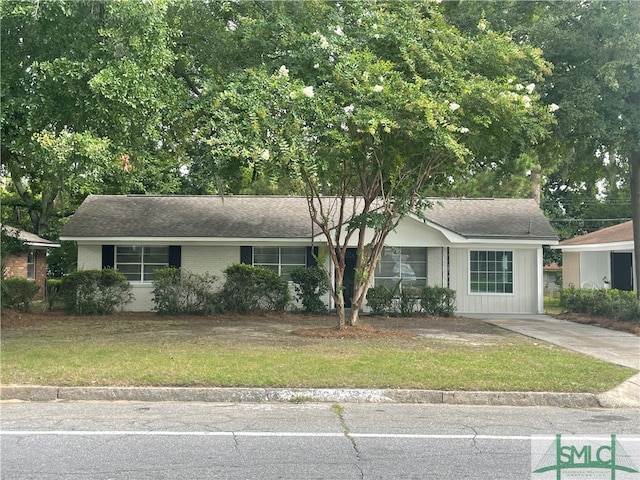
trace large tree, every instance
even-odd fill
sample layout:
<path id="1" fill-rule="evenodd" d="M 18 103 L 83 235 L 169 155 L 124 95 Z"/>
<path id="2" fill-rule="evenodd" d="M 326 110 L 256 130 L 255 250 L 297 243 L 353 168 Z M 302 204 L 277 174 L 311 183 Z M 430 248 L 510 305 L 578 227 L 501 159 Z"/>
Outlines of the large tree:
<path id="1" fill-rule="evenodd" d="M 562 220 L 556 227 L 562 239 L 609 225 L 603 219 L 612 218 L 618 221 L 631 215 L 630 188 L 637 180 L 631 180 L 632 168 L 638 156 L 640 120 L 639 114 L 640 66 L 640 3 L 633 1 L 547 1 L 527 2 L 509 1 L 480 1 L 446 2 L 447 16 L 463 30 L 472 31 L 480 18 L 497 30 L 508 32 L 518 41 L 541 49 L 545 58 L 553 64 L 553 74 L 538 86 L 547 102 L 557 105 L 556 121 L 546 142 L 534 149 L 542 167 L 542 176 L 545 180 L 543 204 L 547 213 Z M 636 226 L 640 219 L 634 214 Z"/>
<path id="2" fill-rule="evenodd" d="M 2 174 L 11 180 L 3 192 L 3 206 L 26 211 L 29 217 L 29 230 L 42 235 L 55 226 L 51 220 L 72 212 L 88 193 L 110 193 L 176 191 L 180 185 L 178 171 L 182 103 L 188 93 L 185 82 L 175 73 L 176 57 L 172 47 L 179 34 L 168 22 L 169 5 L 161 0 L 149 2 L 125 1 L 7 1 L 0 3 L 2 44 L 1 63 L 1 148 Z"/>
<path id="3" fill-rule="evenodd" d="M 548 71 L 538 51 L 518 44 L 480 24 L 473 34 L 463 35 L 446 21 L 433 2 L 372 3 L 368 2 L 269 3 L 267 11 L 253 16 L 233 15 L 229 18 L 230 32 L 242 43 L 247 32 L 263 31 L 268 41 L 253 45 L 260 50 L 260 62 L 231 75 L 225 85 L 202 98 L 203 123 L 198 129 L 199 144 L 209 146 L 209 157 L 198 168 L 228 182 L 247 169 L 275 182 L 285 177 L 299 185 L 307 196 L 312 223 L 326 240 L 336 285 L 332 293 L 337 308 L 339 326 L 356 323 L 385 241 L 403 216 L 422 213 L 429 206 L 426 196 L 438 183 L 447 183 L 480 163 L 499 165 L 512 161 L 542 138 L 551 119 L 547 106 L 540 103 L 535 86 Z M 348 246 L 357 246 L 356 276 L 350 316 L 346 318 L 343 283 Z"/>

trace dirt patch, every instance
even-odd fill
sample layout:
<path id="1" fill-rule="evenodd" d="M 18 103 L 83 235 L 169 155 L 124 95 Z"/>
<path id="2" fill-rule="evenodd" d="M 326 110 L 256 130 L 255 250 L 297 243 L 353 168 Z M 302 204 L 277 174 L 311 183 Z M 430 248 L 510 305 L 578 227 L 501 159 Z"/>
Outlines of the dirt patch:
<path id="1" fill-rule="evenodd" d="M 37 330 L 49 322 L 64 322 L 76 336 L 91 336 L 97 332 L 115 335 L 125 335 L 154 339 L 163 338 L 192 343 L 199 343 L 217 340 L 239 343 L 265 343 L 292 346 L 334 338 L 341 339 L 407 339 L 419 337 L 428 337 L 484 344 L 493 343 L 495 339 L 515 335 L 508 331 L 475 319 L 459 317 L 444 317 L 426 316 L 407 318 L 363 315 L 357 326 L 337 329 L 337 317 L 331 314 L 323 315 L 309 315 L 290 313 L 272 313 L 245 315 L 230 314 L 205 316 L 160 316 L 152 312 L 137 313 L 121 312 L 107 316 L 77 316 L 56 312 L 32 312 L 2 311 L 1 326 L 7 335 L 12 329 L 27 328 Z"/>
<path id="2" fill-rule="evenodd" d="M 342 328 L 335 327 L 327 328 L 312 328 L 293 330 L 291 334 L 304 337 L 323 338 L 355 338 L 360 339 L 383 338 L 413 338 L 418 336 L 417 333 L 407 329 L 396 329 L 378 328 L 368 324 L 360 324 L 353 326 L 349 326 Z"/>

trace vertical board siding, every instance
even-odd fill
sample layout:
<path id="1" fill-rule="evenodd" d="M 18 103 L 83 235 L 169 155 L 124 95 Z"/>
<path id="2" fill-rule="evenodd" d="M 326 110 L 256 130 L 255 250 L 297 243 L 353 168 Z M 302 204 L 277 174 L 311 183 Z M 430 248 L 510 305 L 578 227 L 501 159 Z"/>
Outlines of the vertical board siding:
<path id="1" fill-rule="evenodd" d="M 598 251 L 594 252 L 581 252 L 580 257 L 580 283 L 575 285 L 578 288 L 604 288 L 604 283 L 603 278 L 606 276 L 610 282 L 611 267 L 610 258 L 610 251 Z"/>
<path id="2" fill-rule="evenodd" d="M 456 291 L 457 309 L 458 313 L 537 313 L 538 279 L 538 272 L 536 248 L 526 249 L 515 249 L 504 247 L 489 249 L 485 247 L 477 248 L 450 248 L 451 288 Z M 514 273 L 514 294 L 469 294 L 469 250 L 504 250 L 513 251 Z"/>

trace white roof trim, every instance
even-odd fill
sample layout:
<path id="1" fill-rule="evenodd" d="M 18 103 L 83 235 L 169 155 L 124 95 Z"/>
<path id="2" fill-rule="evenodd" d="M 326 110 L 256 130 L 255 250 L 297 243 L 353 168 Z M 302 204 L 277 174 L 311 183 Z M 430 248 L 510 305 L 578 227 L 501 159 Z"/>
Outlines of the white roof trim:
<path id="1" fill-rule="evenodd" d="M 558 249 L 569 252 L 588 251 L 600 251 L 623 250 L 634 249 L 634 241 L 624 241 L 622 242 L 599 243 L 589 244 L 567 245 L 556 245 L 551 247 L 554 249 Z"/>

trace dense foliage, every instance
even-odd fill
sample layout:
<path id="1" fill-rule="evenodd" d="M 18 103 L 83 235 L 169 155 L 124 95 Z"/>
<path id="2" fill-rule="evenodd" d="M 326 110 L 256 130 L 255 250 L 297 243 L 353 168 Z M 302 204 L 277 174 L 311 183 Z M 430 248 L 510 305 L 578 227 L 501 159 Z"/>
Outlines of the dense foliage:
<path id="1" fill-rule="evenodd" d="M 59 295 L 67 311 L 74 314 L 85 315 L 92 315 L 111 314 L 133 300 L 132 287 L 122 273 L 111 269 L 102 270 L 86 270 L 78 271 L 64 277 L 61 282 Z"/>
<path id="2" fill-rule="evenodd" d="M 291 276 L 296 294 L 296 300 L 301 303 L 305 312 L 312 313 L 327 313 L 327 307 L 325 302 L 322 297 L 327 294 L 330 288 L 330 284 L 324 271 L 318 267 L 298 267 L 291 272 Z"/>
<path id="3" fill-rule="evenodd" d="M 637 300 L 635 292 L 623 291 L 612 289 L 586 289 L 566 288 L 560 290 L 560 306 L 568 312 L 577 313 L 583 313 L 606 317 L 610 319 L 625 321 L 640 321 L 640 302 Z"/>
<path id="4" fill-rule="evenodd" d="M 28 310 L 31 303 L 34 297 L 40 290 L 40 286 L 24 278 L 10 277 L 10 278 L 1 278 L 2 286 L 2 308 L 25 310 Z"/>
<path id="5" fill-rule="evenodd" d="M 225 311 L 244 313 L 255 311 L 284 311 L 291 299 L 287 281 L 271 270 L 263 267 L 240 264 L 234 264 L 224 270 L 225 281 L 220 294 L 221 302 Z"/>
<path id="6" fill-rule="evenodd" d="M 195 314 L 204 315 L 220 311 L 220 303 L 213 287 L 217 280 L 215 276 L 208 274 L 196 274 L 184 269 L 168 268 L 154 270 L 153 291 L 153 301 L 157 312 L 162 315 Z"/>

